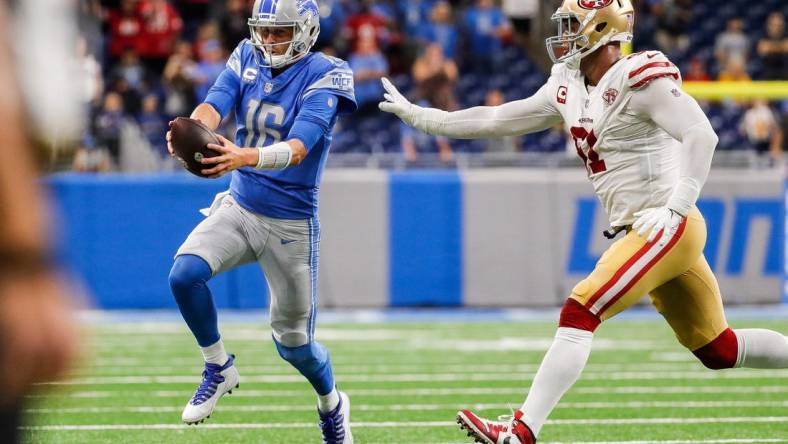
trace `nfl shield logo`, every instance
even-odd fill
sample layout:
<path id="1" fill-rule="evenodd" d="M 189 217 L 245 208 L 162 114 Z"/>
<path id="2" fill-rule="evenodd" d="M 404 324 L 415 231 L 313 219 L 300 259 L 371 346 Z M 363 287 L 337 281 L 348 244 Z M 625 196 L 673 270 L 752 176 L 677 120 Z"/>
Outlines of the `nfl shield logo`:
<path id="1" fill-rule="evenodd" d="M 273 84 L 269 82 L 267 82 L 264 86 L 264 92 L 267 94 L 271 92 L 273 88 Z"/>

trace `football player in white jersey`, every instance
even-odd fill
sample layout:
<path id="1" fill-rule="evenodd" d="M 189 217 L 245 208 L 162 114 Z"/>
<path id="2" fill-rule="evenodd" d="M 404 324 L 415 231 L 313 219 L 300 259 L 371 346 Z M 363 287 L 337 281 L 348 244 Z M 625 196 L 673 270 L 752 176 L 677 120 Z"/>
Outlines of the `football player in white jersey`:
<path id="1" fill-rule="evenodd" d="M 627 233 L 605 252 L 590 275 L 575 286 L 561 311 L 558 331 L 538 371 L 523 406 L 510 417 L 493 422 L 466 410 L 459 411 L 457 420 L 477 442 L 496 444 L 532 444 L 558 400 L 576 382 L 589 356 L 593 333 L 601 322 L 630 307 L 646 293 L 674 331 L 680 343 L 693 352 L 704 365 L 712 369 L 740 367 L 788 368 L 788 338 L 781 333 L 762 329 L 729 329 L 716 280 L 703 255 L 706 233 L 705 223 L 695 204 L 707 176 L 718 139 L 704 113 L 693 98 L 682 91 L 680 71 L 661 52 L 649 51 L 622 57 L 620 44 L 631 40 L 635 13 L 630 0 L 565 0 L 551 19 L 557 23 L 558 34 L 547 40 L 548 51 L 555 64 L 548 82 L 532 97 L 494 107 L 479 107 L 453 112 L 422 108 L 408 102 L 389 81 L 383 79 L 387 93 L 379 108 L 398 115 L 404 122 L 430 134 L 464 139 L 514 136 L 544 130 L 563 120 L 586 167 L 589 179 L 610 218 L 611 229 L 605 232 L 610 239 L 623 230 Z"/>

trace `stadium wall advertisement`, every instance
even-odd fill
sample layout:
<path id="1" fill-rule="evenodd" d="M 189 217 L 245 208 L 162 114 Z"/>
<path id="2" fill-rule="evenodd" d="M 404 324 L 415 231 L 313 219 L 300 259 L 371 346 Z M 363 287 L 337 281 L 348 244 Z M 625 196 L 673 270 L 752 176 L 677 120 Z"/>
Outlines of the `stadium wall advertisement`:
<path id="1" fill-rule="evenodd" d="M 319 297 L 322 307 L 503 306 L 559 306 L 577 282 L 592 270 L 598 257 L 612 243 L 600 234 L 608 226 L 606 216 L 582 171 L 559 169 L 491 169 L 456 171 L 399 171 L 328 169 L 321 188 L 321 236 Z M 228 180 L 203 180 L 184 175 L 86 175 L 64 174 L 48 178 L 58 215 L 62 257 L 90 291 L 95 305 L 102 308 L 175 308 L 166 280 L 174 252 L 202 217 L 197 210 L 210 205 L 214 194 L 227 188 Z M 760 303 L 786 301 L 784 280 L 786 215 L 785 186 L 781 172 L 713 169 L 698 205 L 707 220 L 708 236 L 705 253 L 720 282 L 725 300 L 731 303 Z M 215 277 L 210 283 L 218 306 L 228 308 L 260 308 L 268 305 L 266 283 L 255 263 Z"/>

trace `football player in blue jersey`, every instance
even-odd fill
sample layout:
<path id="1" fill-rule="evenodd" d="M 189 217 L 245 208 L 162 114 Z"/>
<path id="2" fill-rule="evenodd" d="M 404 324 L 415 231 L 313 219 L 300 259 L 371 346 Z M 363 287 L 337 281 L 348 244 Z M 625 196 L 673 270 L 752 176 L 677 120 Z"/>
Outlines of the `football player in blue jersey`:
<path id="1" fill-rule="evenodd" d="M 217 314 L 207 282 L 217 274 L 246 263 L 257 262 L 265 274 L 270 288 L 270 318 L 273 339 L 280 355 L 306 377 L 317 393 L 319 419 L 325 443 L 352 444 L 349 422 L 349 398 L 336 389 L 328 352 L 314 337 L 320 228 L 317 215 L 320 179 L 332 139 L 332 129 L 339 114 L 356 110 L 352 72 L 345 61 L 310 51 L 319 34 L 318 7 L 315 0 L 256 0 L 249 24 L 251 36 L 240 43 L 227 62 L 226 68 L 191 116 L 215 130 L 232 109 L 236 114 L 237 132 L 234 143 L 220 136 L 223 145 L 208 145 L 222 155 L 203 161 L 205 174 L 215 178 L 231 172 L 230 190 L 217 196 L 205 220 L 194 229 L 178 251 L 169 277 L 171 288 L 183 316 L 201 348 L 205 362 L 202 382 L 182 413 L 184 423 L 199 423 L 211 414 L 219 398 L 239 385 L 233 355 L 227 355 L 218 330 Z"/>

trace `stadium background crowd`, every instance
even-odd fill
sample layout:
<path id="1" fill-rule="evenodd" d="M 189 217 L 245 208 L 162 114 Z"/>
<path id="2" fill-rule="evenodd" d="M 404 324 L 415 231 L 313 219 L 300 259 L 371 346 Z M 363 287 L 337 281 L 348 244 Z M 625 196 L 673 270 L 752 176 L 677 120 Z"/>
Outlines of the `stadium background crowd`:
<path id="1" fill-rule="evenodd" d="M 388 76 L 417 103 L 448 109 L 503 102 L 528 97 L 544 84 L 550 69 L 542 41 L 555 30 L 548 18 L 559 2 L 531 0 L 388 0 L 320 0 L 321 34 L 315 49 L 346 59 L 354 70 L 359 111 L 339 122 L 331 152 L 360 160 L 380 155 L 401 159 L 400 165 L 456 166 L 458 153 L 498 153 L 569 152 L 562 127 L 525 137 L 486 141 L 460 141 L 435 138 L 413 131 L 376 109 L 382 93 L 379 77 Z M 164 137 L 169 119 L 187 115 L 203 98 L 223 68 L 227 56 L 248 33 L 247 21 L 252 0 L 80 0 L 80 41 L 77 52 L 85 80 L 83 101 L 92 119 L 75 153 L 61 153 L 55 168 L 82 171 L 137 170 L 169 170 L 177 168 L 167 155 Z M 682 69 L 685 81 L 731 80 L 784 80 L 788 78 L 788 39 L 784 22 L 788 5 L 779 0 L 715 2 L 711 0 L 642 0 L 635 2 L 638 10 L 634 50 L 661 49 Z M 767 166 L 778 163 L 788 118 L 788 101 L 776 102 L 727 100 L 702 104 L 720 137 L 719 150 L 749 150 L 759 154 Z M 225 125 L 228 134 L 233 125 Z"/>

